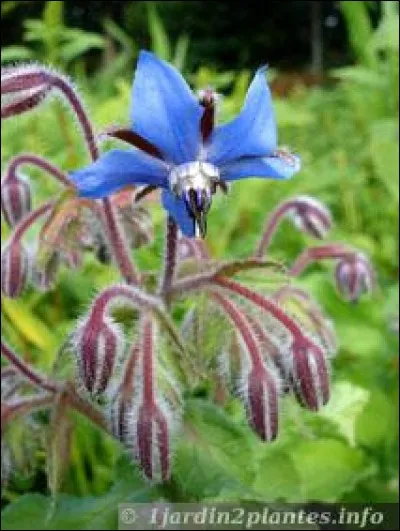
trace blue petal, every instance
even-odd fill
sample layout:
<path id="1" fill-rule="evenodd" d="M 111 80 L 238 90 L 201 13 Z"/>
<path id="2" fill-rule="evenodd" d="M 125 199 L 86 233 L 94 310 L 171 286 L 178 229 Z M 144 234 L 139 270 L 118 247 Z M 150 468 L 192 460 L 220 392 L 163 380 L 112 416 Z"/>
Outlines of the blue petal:
<path id="1" fill-rule="evenodd" d="M 132 151 L 112 150 L 101 156 L 96 162 L 82 169 L 75 171 L 70 174 L 71 179 L 77 188 L 80 196 L 92 198 L 101 198 L 109 195 L 128 185 L 133 184 L 161 186 L 168 186 L 168 171 L 165 163 L 138 150 Z"/>
<path id="2" fill-rule="evenodd" d="M 189 214 L 183 200 L 175 195 L 174 193 L 168 190 L 163 190 L 162 195 L 162 200 L 163 206 L 172 217 L 184 235 L 190 238 L 195 237 L 195 227 L 193 218 Z"/>
<path id="3" fill-rule="evenodd" d="M 226 165 L 221 168 L 221 178 L 226 181 L 229 181 L 252 177 L 257 177 L 277 179 L 287 179 L 291 177 L 300 170 L 301 165 L 299 156 L 291 154 L 277 155 L 266 157 L 252 157 L 243 159 Z"/>
<path id="4" fill-rule="evenodd" d="M 207 161 L 219 166 L 243 157 L 266 156 L 272 153 L 276 147 L 277 139 L 276 126 L 270 92 L 265 76 L 266 66 L 258 70 L 248 90 L 245 102 L 241 112 L 235 119 L 228 123 L 215 129 L 207 153 Z"/>
<path id="5" fill-rule="evenodd" d="M 172 65 L 160 60 L 151 53 L 142 51 L 139 56 L 138 65 L 133 85 L 131 118 L 133 130 L 156 146 L 168 161 L 179 164 L 197 159 L 200 143 L 200 122 L 203 110 L 188 85 L 178 71 Z"/>

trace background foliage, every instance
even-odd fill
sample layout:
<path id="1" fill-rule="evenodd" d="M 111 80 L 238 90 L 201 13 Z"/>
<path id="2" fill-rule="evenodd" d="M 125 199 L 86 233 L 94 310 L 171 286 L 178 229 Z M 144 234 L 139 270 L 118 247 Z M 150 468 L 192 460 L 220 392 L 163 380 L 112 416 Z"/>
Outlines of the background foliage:
<path id="1" fill-rule="evenodd" d="M 10 529 L 115 529 L 117 502 L 163 499 L 174 501 L 218 500 L 305 501 L 398 501 L 398 452 L 397 448 L 398 360 L 398 8 L 397 2 L 360 2 L 340 2 L 340 20 L 347 37 L 341 51 L 342 62 L 352 56 L 354 61 L 326 71 L 318 84 L 311 87 L 303 66 L 294 55 L 286 60 L 296 65 L 297 75 L 282 74 L 269 54 L 269 41 L 263 33 L 250 36 L 269 63 L 281 142 L 301 154 L 304 170 L 289 183 L 247 181 L 236 184 L 227 198 L 218 198 L 210 215 L 208 241 L 215 256 L 243 256 L 253 248 L 266 215 L 278 201 L 296 194 L 315 195 L 330 207 L 337 223 L 330 238 L 348 242 L 369 254 L 378 271 L 379 287 L 372 296 L 351 307 L 338 297 L 330 280 L 331 266 L 321 264 L 310 269 L 302 282 L 322 304 L 335 323 L 341 348 L 333 366 L 333 393 L 329 405 L 316 415 L 300 409 L 290 400 L 285 400 L 281 434 L 271 446 L 260 443 L 247 427 L 236 402 L 231 401 L 223 412 L 198 395 L 190 399 L 184 424 L 195 436 L 178 440 L 172 479 L 163 487 L 146 485 L 119 445 L 78 416 L 71 418 L 71 456 L 66 469 L 57 457 L 60 453 L 44 438 L 41 426 L 48 421 L 43 414 L 33 417 L 29 430 L 16 423 L 8 436 L 13 454 L 11 478 L 3 494 L 3 528 Z M 196 38 L 192 48 L 192 33 L 179 33 L 167 24 L 179 10 L 191 21 L 201 2 L 172 2 L 161 8 L 157 2 L 124 2 L 128 16 L 121 25 L 117 16 L 112 19 L 103 2 L 95 2 L 95 23 L 85 23 L 85 13 L 71 15 L 73 26 L 64 16 L 64 2 L 2 2 L 4 22 L 18 20 L 17 39 L 2 49 L 2 61 L 40 60 L 71 73 L 80 88 L 99 130 L 110 123 L 127 123 L 132 72 L 139 47 L 144 44 L 182 69 L 197 90 L 210 83 L 224 94 L 220 118 L 227 119 L 239 111 L 251 73 L 231 62 L 233 42 L 228 39 L 209 40 L 187 23 Z M 2 333 L 41 368 L 51 372 L 55 353 L 96 291 L 116 278 L 115 271 L 88 259 L 81 273 L 64 270 L 56 290 L 43 294 L 29 292 L 20 300 L 3 300 Z M 23 116 L 4 126 L 2 133 L 2 165 L 13 155 L 23 150 L 42 154 L 66 170 L 86 163 L 73 125 L 61 106 L 53 101 L 43 113 Z M 150 206 L 157 229 L 154 244 L 137 252 L 140 266 L 154 270 L 161 261 L 163 212 L 156 206 Z M 272 249 L 277 258 L 290 262 L 307 241 L 285 224 L 277 236 Z M 54 190 L 53 184 L 32 170 L 31 174 L 37 203 Z M 302 2 L 289 2 L 285 8 L 291 25 Z M 243 67 L 253 50 L 250 40 L 236 64 Z M 34 19 L 35 10 L 27 4 L 41 4 L 42 13 Z M 130 23 L 135 14 L 144 24 Z M 217 12 L 224 2 L 213 2 Z M 281 39 L 289 30 L 282 25 Z"/>

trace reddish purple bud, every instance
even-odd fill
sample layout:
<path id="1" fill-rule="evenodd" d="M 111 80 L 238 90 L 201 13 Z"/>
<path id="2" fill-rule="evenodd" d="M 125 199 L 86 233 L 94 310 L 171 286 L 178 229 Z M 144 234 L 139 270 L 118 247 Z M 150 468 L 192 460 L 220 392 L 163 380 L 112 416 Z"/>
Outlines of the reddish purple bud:
<path id="1" fill-rule="evenodd" d="M 293 366 L 292 383 L 295 394 L 300 404 L 309 409 L 317 411 L 330 400 L 330 382 L 327 357 L 322 349 L 312 342 L 305 338 L 300 339 L 296 339 L 293 345 Z"/>
<path id="2" fill-rule="evenodd" d="M 111 400 L 110 417 L 111 430 L 114 436 L 125 443 L 128 442 L 126 437 L 127 433 L 127 429 L 133 398 L 134 400 L 135 381 L 138 365 L 140 350 L 138 344 L 134 344 L 122 370 L 121 382 L 115 391 Z M 137 384 L 141 384 L 140 380 Z"/>
<path id="3" fill-rule="evenodd" d="M 4 295 L 10 298 L 17 298 L 22 292 L 27 282 L 30 269 L 29 255 L 25 249 L 19 241 L 12 241 L 3 248 L 1 256 L 1 290 Z"/>
<path id="4" fill-rule="evenodd" d="M 155 481 L 166 481 L 170 474 L 170 450 L 171 416 L 166 405 L 162 404 L 157 395 L 154 358 L 154 323 L 150 316 L 146 314 L 141 324 L 141 339 L 138 345 L 138 355 L 141 359 L 141 363 L 136 364 L 136 356 L 134 348 L 135 359 L 133 363 L 139 369 L 137 373 L 135 395 L 133 402 L 132 421 L 128 426 L 133 444 L 134 454 L 142 469 L 147 479 Z"/>
<path id="5" fill-rule="evenodd" d="M 347 300 L 355 303 L 363 293 L 370 293 L 374 287 L 375 275 L 373 269 L 367 258 L 360 253 L 353 253 L 338 261 L 335 272 L 336 286 L 343 297 Z"/>
<path id="6" fill-rule="evenodd" d="M 143 403 L 138 410 L 138 417 L 135 423 L 136 456 L 146 477 L 150 480 L 157 480 L 167 481 L 170 475 L 170 436 L 169 419 L 162 409 L 154 403 Z"/>
<path id="7" fill-rule="evenodd" d="M 75 338 L 75 345 L 78 357 L 78 364 L 80 377 L 86 388 L 92 395 L 99 395 L 105 391 L 113 374 L 116 364 L 120 359 L 122 355 L 124 347 L 124 341 L 123 334 L 119 326 L 109 318 L 97 312 L 95 307 L 89 316 L 78 329 Z"/>
<path id="8" fill-rule="evenodd" d="M 1 207 L 4 218 L 10 227 L 15 227 L 31 210 L 31 190 L 28 180 L 20 176 L 14 176 L 3 179 L 1 186 Z"/>
<path id="9" fill-rule="evenodd" d="M 332 227 L 332 219 L 329 210 L 320 202 L 313 197 L 305 196 L 300 196 L 289 202 L 294 204 L 293 206 L 288 212 L 294 224 L 298 229 L 314 238 L 323 239 Z"/>
<path id="10" fill-rule="evenodd" d="M 39 67 L 35 65 L 24 65 L 2 69 L 1 78 L 1 92 L 2 96 L 1 113 L 2 120 L 3 119 L 18 115 L 39 105 L 51 90 L 51 80 L 49 74 L 43 67 Z"/>
<path id="11" fill-rule="evenodd" d="M 272 441 L 276 438 L 278 431 L 278 419 L 279 415 L 278 406 L 279 383 L 274 373 L 265 367 L 263 370 L 255 368 L 251 369 L 245 381 L 245 402 L 248 419 L 254 430 L 263 441 Z"/>

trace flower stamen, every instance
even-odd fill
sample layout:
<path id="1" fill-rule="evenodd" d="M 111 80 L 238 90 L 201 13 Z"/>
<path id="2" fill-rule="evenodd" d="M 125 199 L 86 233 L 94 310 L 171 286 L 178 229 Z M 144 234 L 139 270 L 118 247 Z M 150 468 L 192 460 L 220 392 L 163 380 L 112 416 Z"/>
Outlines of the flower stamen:
<path id="1" fill-rule="evenodd" d="M 217 186 L 221 183 L 218 169 L 210 163 L 198 161 L 195 161 L 174 167 L 170 173 L 170 186 L 172 190 L 176 195 L 184 200 L 188 212 L 193 220 L 195 227 L 195 236 L 204 238 L 206 234 L 206 216 L 211 206 L 212 196 L 217 191 Z"/>

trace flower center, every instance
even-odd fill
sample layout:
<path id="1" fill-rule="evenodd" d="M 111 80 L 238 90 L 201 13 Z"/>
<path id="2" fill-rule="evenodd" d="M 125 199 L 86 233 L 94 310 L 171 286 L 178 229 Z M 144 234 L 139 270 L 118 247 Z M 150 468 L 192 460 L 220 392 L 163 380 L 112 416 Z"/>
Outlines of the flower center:
<path id="1" fill-rule="evenodd" d="M 171 189 L 176 195 L 184 200 L 188 212 L 192 218 L 195 225 L 195 237 L 199 236 L 204 237 L 206 233 L 206 217 L 211 205 L 212 196 L 216 191 L 217 184 L 221 183 L 218 169 L 210 163 L 204 162 L 196 161 L 187 163 L 174 167 L 170 173 L 170 185 Z"/>

